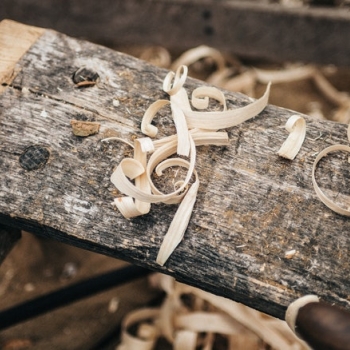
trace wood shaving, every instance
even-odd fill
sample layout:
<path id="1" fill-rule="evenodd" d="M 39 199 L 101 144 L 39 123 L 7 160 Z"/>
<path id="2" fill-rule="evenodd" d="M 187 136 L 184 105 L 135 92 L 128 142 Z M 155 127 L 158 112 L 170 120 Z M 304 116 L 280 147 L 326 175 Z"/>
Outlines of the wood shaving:
<path id="1" fill-rule="evenodd" d="M 296 115 L 292 115 L 288 120 L 285 127 L 290 134 L 287 139 L 283 144 L 278 152 L 278 155 L 284 158 L 292 160 L 296 157 L 304 141 L 306 133 L 306 123 L 304 118 L 300 116 Z"/>
<path id="2" fill-rule="evenodd" d="M 100 123 L 96 122 L 92 122 L 75 120 L 71 120 L 70 125 L 71 123 L 73 134 L 76 136 L 85 137 L 96 134 L 99 132 L 100 127 Z"/>
<path id="3" fill-rule="evenodd" d="M 146 49 L 141 53 L 140 58 L 141 59 L 149 62 L 154 65 L 159 67 L 166 68 L 170 66 L 171 62 L 171 56 L 169 52 L 164 47 L 158 46 L 154 46 Z"/>
<path id="4" fill-rule="evenodd" d="M 287 259 L 291 259 L 295 256 L 296 252 L 296 251 L 297 250 L 293 249 L 291 250 L 290 250 L 286 252 L 285 253 L 284 257 Z"/>
<path id="5" fill-rule="evenodd" d="M 306 295 L 302 297 L 297 299 L 288 306 L 285 317 L 287 323 L 290 328 L 293 332 L 296 332 L 295 325 L 297 316 L 300 308 L 311 302 L 319 302 L 319 298 L 315 295 Z"/>
<path id="6" fill-rule="evenodd" d="M 172 277 L 159 274 L 151 276 L 152 284 L 164 290 L 167 295 L 160 308 L 147 308 L 134 311 L 128 314 L 122 322 L 122 338 L 121 343 L 115 350 L 153 350 L 159 338 L 164 338 L 171 344 L 173 350 L 193 350 L 197 349 L 208 350 L 213 349 L 215 338 L 219 334 L 227 340 L 228 349 L 245 350 L 267 349 L 300 350 L 309 350 L 308 346 L 293 334 L 285 322 L 266 315 L 238 303 L 177 282 Z M 130 327 L 136 328 L 136 334 L 130 334 Z M 192 302 L 184 304 L 184 297 L 188 298 Z"/>
<path id="7" fill-rule="evenodd" d="M 316 169 L 318 164 L 321 159 L 327 155 L 332 152 L 340 151 L 344 151 L 350 153 L 350 148 L 349 146 L 337 144 L 326 148 L 321 151 L 317 156 L 313 164 L 312 171 L 312 180 L 313 186 L 318 197 L 326 206 L 338 214 L 346 216 L 350 216 L 350 210 L 344 208 L 336 203 L 325 195 L 325 194 L 318 185 L 315 176 Z"/>
<path id="8" fill-rule="evenodd" d="M 187 77 L 188 67 L 181 66 L 174 72 L 169 72 L 164 80 L 163 90 L 169 94 L 170 100 L 159 100 L 150 105 L 143 117 L 140 130 L 149 137 L 134 139 L 134 157 L 123 159 L 111 176 L 111 181 L 119 191 L 125 195 L 114 200 L 115 205 L 125 218 L 130 218 L 146 214 L 150 211 L 151 203 L 180 204 L 161 245 L 157 258 L 157 263 L 163 266 L 177 245 L 181 242 L 188 225 L 196 199 L 199 186 L 199 180 L 195 170 L 196 156 L 196 146 L 205 145 L 225 145 L 229 142 L 227 132 L 220 132 L 216 130 L 235 126 L 254 117 L 264 109 L 268 102 L 270 83 L 261 98 L 243 107 L 227 110 L 225 95 L 215 87 L 201 87 L 194 90 L 192 96 L 192 105 L 202 110 L 200 111 L 193 110 L 186 91 L 183 86 Z M 164 170 L 171 167 L 179 167 L 187 169 L 187 174 L 184 180 L 180 181 L 174 191 L 166 194 L 160 191 L 154 184 L 152 180 L 152 175 L 155 170 L 158 176 L 162 176 Z M 159 110 L 170 104 L 172 117 L 176 128 L 176 134 L 157 140 L 152 140 L 158 133 L 157 127 L 151 123 Z M 208 107 L 209 97 L 217 100 L 223 107 L 223 111 L 202 111 Z M 167 158 L 175 154 L 186 157 L 188 161 L 181 158 Z M 190 183 L 194 175 L 195 181 Z"/>
<path id="9" fill-rule="evenodd" d="M 216 65 L 218 71 L 222 70 L 225 66 L 225 59 L 221 52 L 216 49 L 203 45 L 192 49 L 191 49 L 182 54 L 179 58 L 172 63 L 170 69 L 175 70 L 182 66 L 188 66 L 195 63 L 204 58 L 210 58 Z"/>

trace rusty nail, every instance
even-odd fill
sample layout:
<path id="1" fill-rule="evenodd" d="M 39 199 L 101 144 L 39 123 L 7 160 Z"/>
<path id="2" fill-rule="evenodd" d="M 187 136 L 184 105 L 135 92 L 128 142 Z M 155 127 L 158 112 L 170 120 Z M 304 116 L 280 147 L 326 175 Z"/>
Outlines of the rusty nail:
<path id="1" fill-rule="evenodd" d="M 95 85 L 99 79 L 99 74 L 90 69 L 83 67 L 81 67 L 73 74 L 72 79 L 74 83 L 75 83 L 77 87 L 86 87 Z"/>

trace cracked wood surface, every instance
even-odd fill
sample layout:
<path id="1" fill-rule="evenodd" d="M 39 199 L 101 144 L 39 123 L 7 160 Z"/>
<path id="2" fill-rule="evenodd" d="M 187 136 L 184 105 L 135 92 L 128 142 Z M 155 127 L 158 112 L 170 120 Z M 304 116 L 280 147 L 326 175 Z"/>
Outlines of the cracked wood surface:
<path id="1" fill-rule="evenodd" d="M 134 58 L 91 43 L 74 39 L 54 31 L 45 30 L 15 66 L 17 74 L 0 95 L 0 223 L 121 259 L 172 275 L 181 281 L 246 304 L 269 314 L 283 318 L 286 306 L 294 299 L 304 294 L 315 293 L 326 301 L 350 308 L 349 219 L 332 212 L 317 199 L 311 181 L 312 164 L 318 152 L 331 144 L 347 142 L 346 126 L 328 121 L 321 122 L 306 116 L 307 132 L 305 141 L 298 156 L 292 162 L 279 158 L 276 153 L 287 136 L 283 125 L 294 112 L 270 105 L 254 119 L 228 130 L 230 142 L 226 147 L 198 147 L 197 169 L 201 183 L 198 197 L 190 223 L 183 240 L 163 268 L 154 263 L 159 247 L 176 210 L 176 206 L 154 205 L 148 215 L 127 221 L 111 204 L 116 192 L 109 180 L 113 169 L 130 151 L 127 145 L 120 143 L 102 143 L 100 139 L 114 135 L 130 140 L 140 136 L 140 122 L 145 109 L 158 98 L 168 98 L 161 88 L 166 72 Z M 338 153 L 321 160 L 316 176 L 322 188 L 342 202 L 350 203 L 348 180 L 350 174 L 346 154 Z M 31 145 L 38 145 L 50 151 L 48 162 L 37 170 L 27 171 L 19 165 L 19 158 Z M 96 85 L 78 89 L 72 81 L 72 74 L 83 66 L 99 74 L 100 79 Z M 101 126 L 98 134 L 84 138 L 73 135 L 70 123 L 72 119 L 98 122 Z M 173 125 L 165 109 L 156 120 L 160 137 L 174 133 Z M 228 109 L 249 103 L 249 97 L 225 91 L 229 100 Z M 190 92 L 201 83 L 189 78 L 185 87 Z M 297 251 L 292 259 L 285 258 L 285 252 L 293 249 Z"/>

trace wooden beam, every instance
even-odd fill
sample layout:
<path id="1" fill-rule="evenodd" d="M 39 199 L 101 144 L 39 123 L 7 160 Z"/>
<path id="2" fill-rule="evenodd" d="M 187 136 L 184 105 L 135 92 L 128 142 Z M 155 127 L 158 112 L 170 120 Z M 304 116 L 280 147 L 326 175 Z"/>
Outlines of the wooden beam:
<path id="1" fill-rule="evenodd" d="M 311 169 L 317 153 L 330 144 L 347 142 L 347 126 L 327 121 L 318 121 L 306 116 L 307 134 L 302 149 L 294 161 L 282 160 L 276 154 L 287 135 L 283 125 L 294 112 L 270 105 L 255 119 L 228 130 L 230 142 L 226 147 L 198 147 L 197 163 L 201 183 L 197 202 L 184 239 L 164 267 L 158 266 L 155 261 L 161 243 L 176 210 L 174 206 L 154 205 L 148 215 L 127 221 L 111 205 L 115 190 L 109 179 L 113 169 L 130 150 L 123 143 L 103 144 L 100 139 L 113 134 L 130 140 L 136 136 L 141 137 L 140 122 L 145 109 L 158 98 L 167 98 L 161 88 L 166 72 L 134 58 L 85 41 L 80 41 L 47 29 L 17 63 L 17 74 L 0 96 L 0 222 L 21 229 L 121 259 L 174 276 L 181 281 L 240 302 L 283 319 L 286 306 L 298 296 L 314 292 L 326 301 L 350 308 L 350 263 L 349 259 L 350 235 L 350 220 L 329 210 L 316 198 L 311 181 Z M 347 155 L 342 158 L 328 157 L 321 162 L 317 175 L 319 183 L 334 194 L 344 193 L 345 201 L 349 199 Z M 100 122 L 100 133 L 84 138 L 74 135 L 71 126 L 72 119 Z M 72 80 L 73 73 L 84 67 L 99 75 L 99 83 L 79 90 Z M 249 97 L 225 91 L 229 101 L 228 109 L 250 103 Z M 172 121 L 164 117 L 159 125 L 159 138 L 171 133 Z M 190 93 L 200 83 L 190 78 L 185 85 Z M 284 253 L 292 249 L 298 251 L 291 260 Z M 120 105 L 112 103 L 116 98 Z"/>
<path id="2" fill-rule="evenodd" d="M 59 2 L 52 0 L 43 1 L 35 0 L 3 0 L 0 10 L 0 19 L 9 18 L 33 25 L 52 28 L 75 37 L 87 38 L 91 41 L 107 44 L 111 46 L 130 45 L 161 45 L 173 50 L 182 51 L 203 44 L 243 57 L 265 59 L 279 62 L 290 61 L 299 61 L 346 66 L 350 66 L 350 41 L 347 36 L 350 31 L 350 12 L 341 8 L 329 8 L 309 7 L 293 8 L 256 1 L 232 1 L 144 0 L 110 0 L 90 1 L 78 0 L 74 1 L 64 0 Z"/>

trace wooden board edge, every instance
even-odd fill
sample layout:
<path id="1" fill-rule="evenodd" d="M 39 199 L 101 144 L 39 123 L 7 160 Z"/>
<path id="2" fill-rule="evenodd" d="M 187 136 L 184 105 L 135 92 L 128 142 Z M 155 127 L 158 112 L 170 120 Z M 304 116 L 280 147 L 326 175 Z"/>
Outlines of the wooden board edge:
<path id="1" fill-rule="evenodd" d="M 16 72 L 16 64 L 19 60 L 30 48 L 43 33 L 44 33 L 45 29 L 27 25 L 10 20 L 5 19 L 0 22 L 0 84 L 0 95 L 6 88 L 6 86 L 12 82 L 18 72 Z"/>

